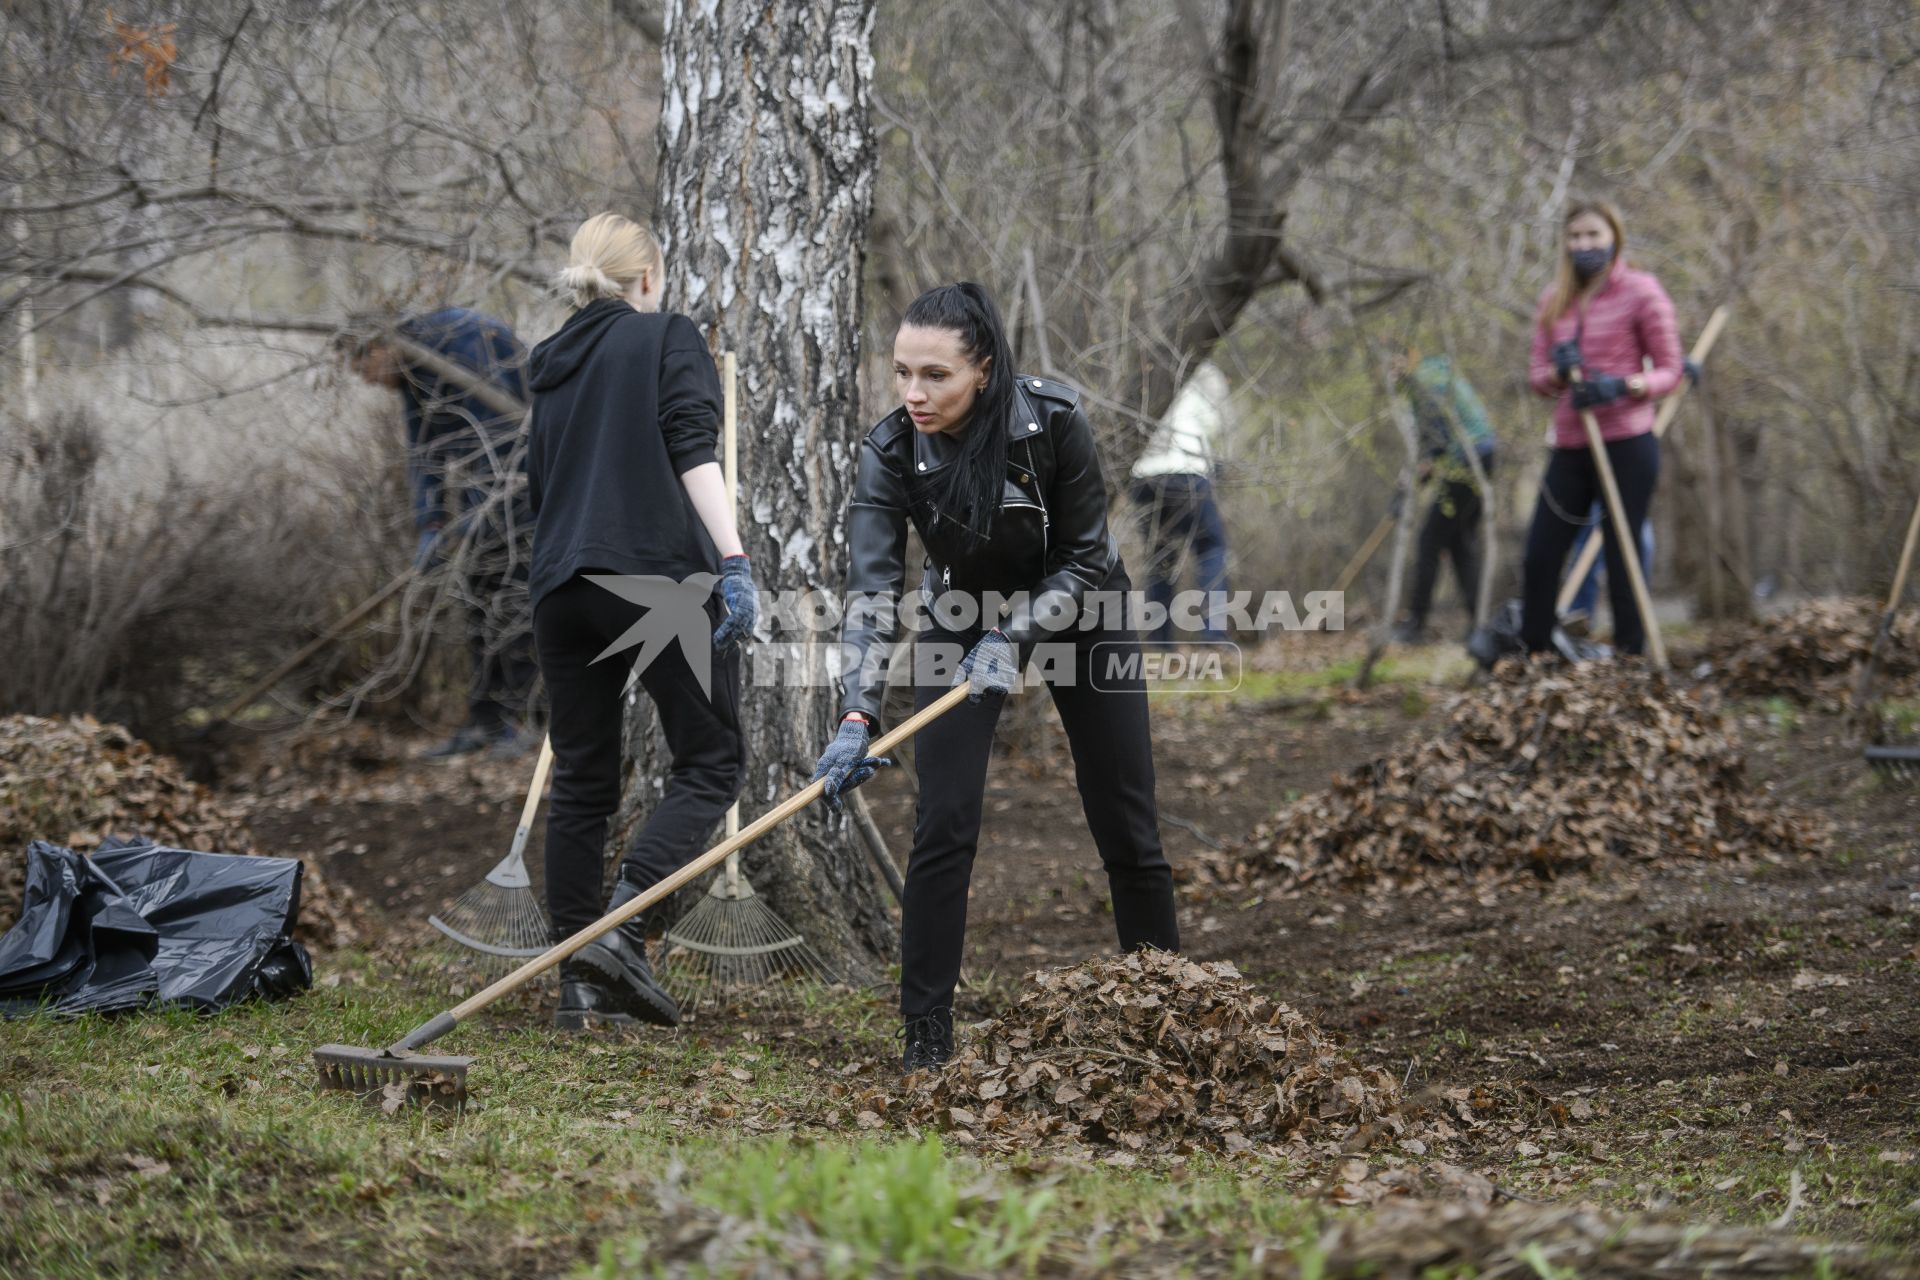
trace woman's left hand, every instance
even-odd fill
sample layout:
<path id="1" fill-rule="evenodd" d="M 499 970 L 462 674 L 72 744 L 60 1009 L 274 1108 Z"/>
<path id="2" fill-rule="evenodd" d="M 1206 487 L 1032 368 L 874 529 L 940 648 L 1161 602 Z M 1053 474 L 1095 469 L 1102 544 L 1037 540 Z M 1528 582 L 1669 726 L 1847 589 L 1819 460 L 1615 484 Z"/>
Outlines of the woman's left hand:
<path id="1" fill-rule="evenodd" d="M 1646 398 L 1648 388 L 1645 376 L 1633 375 L 1626 378 L 1625 383 L 1627 394 L 1634 399 L 1642 399 Z"/>
<path id="2" fill-rule="evenodd" d="M 752 578 L 750 560 L 744 554 L 725 558 L 719 588 L 727 614 L 712 634 L 715 650 L 724 655 L 740 648 L 752 635 L 758 615 L 758 593 Z"/>

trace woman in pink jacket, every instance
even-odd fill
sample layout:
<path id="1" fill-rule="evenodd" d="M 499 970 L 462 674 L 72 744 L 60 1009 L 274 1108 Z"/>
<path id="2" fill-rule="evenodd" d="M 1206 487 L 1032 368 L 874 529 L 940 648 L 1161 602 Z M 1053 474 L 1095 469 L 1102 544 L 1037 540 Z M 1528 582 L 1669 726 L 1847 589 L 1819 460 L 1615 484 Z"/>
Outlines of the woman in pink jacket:
<path id="1" fill-rule="evenodd" d="M 1565 246 L 1553 283 L 1541 296 L 1532 343 L 1530 383 L 1539 394 L 1556 398 L 1551 454 L 1525 548 L 1522 635 L 1529 653 L 1550 649 L 1558 587 L 1570 548 L 1603 495 L 1580 414 L 1593 412 L 1617 481 L 1629 528 L 1638 530 L 1646 520 L 1660 465 L 1652 401 L 1672 392 L 1682 377 L 1682 357 L 1672 303 L 1654 275 L 1632 267 L 1624 258 L 1625 240 L 1619 214 L 1609 203 L 1576 200 L 1565 219 Z M 1607 518 L 1602 529 L 1616 651 L 1642 653 L 1645 635 L 1612 521 Z"/>

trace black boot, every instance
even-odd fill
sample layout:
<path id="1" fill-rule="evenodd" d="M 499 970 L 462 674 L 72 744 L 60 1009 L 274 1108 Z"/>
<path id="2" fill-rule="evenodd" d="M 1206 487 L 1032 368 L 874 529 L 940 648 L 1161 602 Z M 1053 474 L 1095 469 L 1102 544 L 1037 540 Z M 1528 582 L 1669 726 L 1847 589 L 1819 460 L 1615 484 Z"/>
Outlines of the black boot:
<path id="1" fill-rule="evenodd" d="M 672 1027 L 680 1023 L 680 1012 L 676 1003 L 655 979 L 646 957 L 644 934 L 639 920 L 631 920 L 600 937 L 577 952 L 575 959 L 596 972 L 606 984 L 613 1006 L 653 1025 Z M 607 908 L 610 912 L 639 894 L 640 890 L 623 878 L 619 878 Z"/>
<path id="2" fill-rule="evenodd" d="M 920 1016 L 907 1019 L 901 1033 L 905 1042 L 901 1067 L 905 1074 L 924 1069 L 938 1069 L 950 1059 L 954 1051 L 954 1038 L 951 1009 L 942 1007 Z"/>
<path id="3" fill-rule="evenodd" d="M 594 971 L 579 964 L 577 960 L 570 958 L 560 964 L 561 995 L 554 1021 L 556 1029 L 567 1031 L 584 1031 L 593 1023 L 615 1026 L 632 1026 L 636 1020 L 632 1015 L 614 1008 L 610 993 Z"/>

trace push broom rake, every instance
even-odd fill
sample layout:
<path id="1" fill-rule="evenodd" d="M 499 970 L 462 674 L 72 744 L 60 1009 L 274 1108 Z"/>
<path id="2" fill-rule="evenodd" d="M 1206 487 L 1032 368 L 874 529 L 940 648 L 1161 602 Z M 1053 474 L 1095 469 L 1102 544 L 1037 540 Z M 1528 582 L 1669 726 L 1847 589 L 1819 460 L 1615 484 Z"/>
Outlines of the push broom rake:
<path id="1" fill-rule="evenodd" d="M 423 1023 L 383 1050 L 328 1043 L 313 1051 L 321 1088 L 366 1094 L 397 1086 L 405 1088 L 410 1098 L 457 1105 L 466 1098 L 466 1081 L 473 1057 L 425 1055 L 416 1051 L 450 1033 L 461 1023 L 720 864 L 726 858 L 784 823 L 816 800 L 824 791 L 825 779 L 815 781 L 722 842 L 626 903 L 467 999 Z M 970 689 L 964 680 L 872 744 L 869 753 L 882 756 L 964 701 Z"/>

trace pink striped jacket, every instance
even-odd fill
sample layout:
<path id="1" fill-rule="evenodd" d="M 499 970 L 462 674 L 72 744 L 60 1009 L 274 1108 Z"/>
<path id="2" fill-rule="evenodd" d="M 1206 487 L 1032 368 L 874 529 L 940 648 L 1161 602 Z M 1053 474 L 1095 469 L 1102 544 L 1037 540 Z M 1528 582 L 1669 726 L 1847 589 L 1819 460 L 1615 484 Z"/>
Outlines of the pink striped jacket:
<path id="1" fill-rule="evenodd" d="M 1543 291 L 1535 314 L 1529 380 L 1538 394 L 1558 398 L 1553 417 L 1553 446 L 1559 448 L 1587 448 L 1588 440 L 1569 393 L 1557 381 L 1551 353 L 1552 345 L 1578 335 L 1588 374 L 1644 375 L 1648 390 L 1646 399 L 1624 398 L 1594 409 L 1603 440 L 1612 441 L 1651 431 L 1655 415 L 1652 401 L 1672 392 L 1682 378 L 1682 354 L 1672 302 L 1654 275 L 1616 263 L 1605 286 L 1585 301 L 1584 322 L 1578 304 L 1550 326 L 1540 325 L 1552 290 Z M 1644 368 L 1643 359 L 1651 358 L 1652 368 Z"/>

